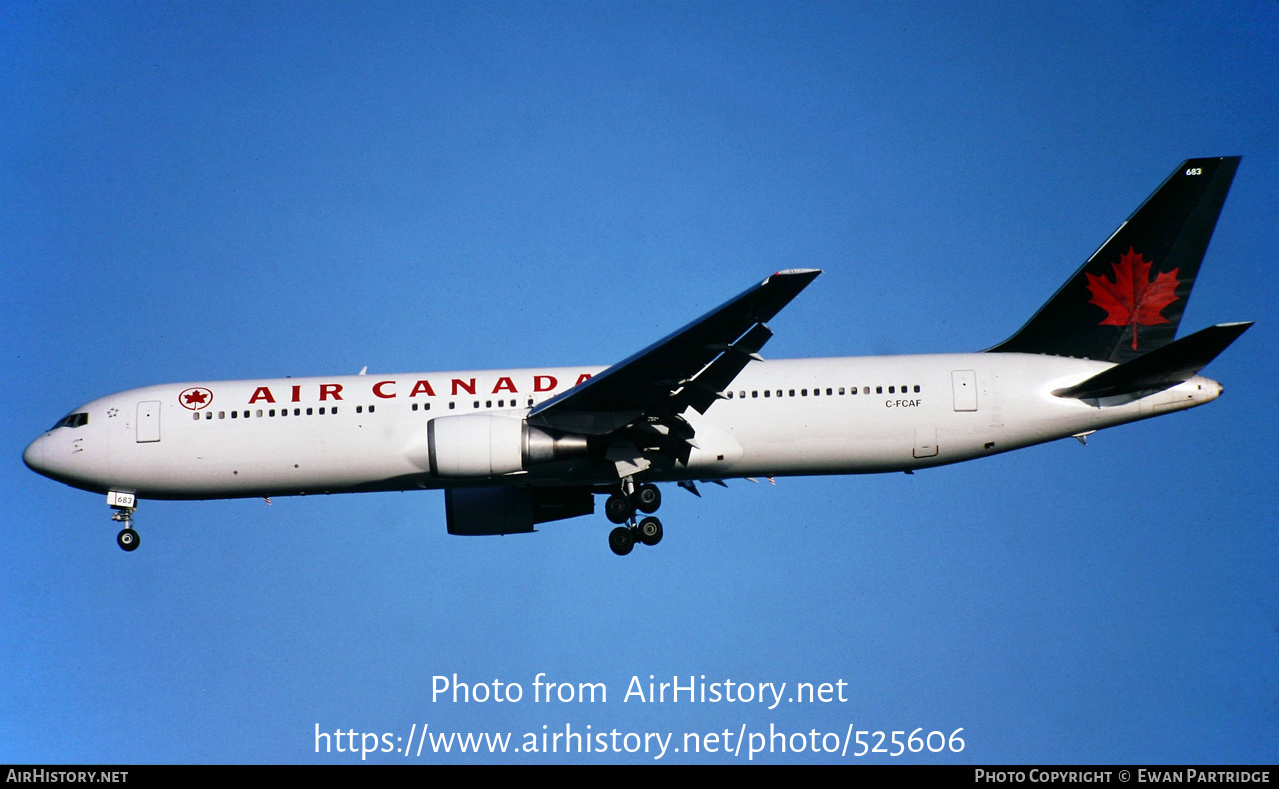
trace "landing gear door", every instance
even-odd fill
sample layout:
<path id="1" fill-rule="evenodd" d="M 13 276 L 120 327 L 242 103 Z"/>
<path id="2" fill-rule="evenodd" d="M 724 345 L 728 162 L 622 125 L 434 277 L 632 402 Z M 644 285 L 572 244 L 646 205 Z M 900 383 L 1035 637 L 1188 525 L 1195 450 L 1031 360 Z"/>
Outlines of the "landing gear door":
<path id="1" fill-rule="evenodd" d="M 137 408 L 136 439 L 138 443 L 156 442 L 160 441 L 160 401 L 145 401 L 139 403 Z"/>
<path id="2" fill-rule="evenodd" d="M 978 411 L 978 406 L 976 380 L 975 372 L 970 370 L 952 371 L 954 411 L 961 412 Z"/>

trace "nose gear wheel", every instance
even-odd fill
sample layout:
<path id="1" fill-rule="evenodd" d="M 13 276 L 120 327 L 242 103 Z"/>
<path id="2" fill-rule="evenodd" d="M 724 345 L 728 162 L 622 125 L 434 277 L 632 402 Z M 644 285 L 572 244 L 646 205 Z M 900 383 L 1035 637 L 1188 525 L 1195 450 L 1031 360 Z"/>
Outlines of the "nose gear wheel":
<path id="1" fill-rule="evenodd" d="M 140 537 L 137 532 L 130 528 L 125 528 L 118 533 L 117 538 L 117 543 L 121 549 L 127 552 L 131 552 L 137 549 L 140 544 Z"/>

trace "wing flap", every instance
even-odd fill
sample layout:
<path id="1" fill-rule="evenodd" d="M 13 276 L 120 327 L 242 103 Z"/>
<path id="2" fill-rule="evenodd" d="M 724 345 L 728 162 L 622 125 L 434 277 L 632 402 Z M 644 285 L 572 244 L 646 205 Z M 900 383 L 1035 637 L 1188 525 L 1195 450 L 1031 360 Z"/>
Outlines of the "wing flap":
<path id="1" fill-rule="evenodd" d="M 758 353 L 774 333 L 764 324 L 760 323 L 753 327 L 736 342 L 725 347 L 723 352 L 694 378 L 675 399 L 682 400 L 700 414 L 704 414 L 714 402 L 723 397 L 720 393 L 727 389 L 740 372 L 752 361 L 763 361 Z"/>

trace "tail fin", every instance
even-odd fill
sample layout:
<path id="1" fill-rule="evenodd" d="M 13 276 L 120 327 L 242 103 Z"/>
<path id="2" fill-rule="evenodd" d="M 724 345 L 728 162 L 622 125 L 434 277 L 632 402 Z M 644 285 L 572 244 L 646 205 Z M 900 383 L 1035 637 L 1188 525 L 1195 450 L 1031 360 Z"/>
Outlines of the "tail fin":
<path id="1" fill-rule="evenodd" d="M 989 351 L 1060 355 L 1121 363 L 1172 343 L 1204 255 L 1241 157 L 1188 159 L 1135 211 L 1021 330 Z"/>

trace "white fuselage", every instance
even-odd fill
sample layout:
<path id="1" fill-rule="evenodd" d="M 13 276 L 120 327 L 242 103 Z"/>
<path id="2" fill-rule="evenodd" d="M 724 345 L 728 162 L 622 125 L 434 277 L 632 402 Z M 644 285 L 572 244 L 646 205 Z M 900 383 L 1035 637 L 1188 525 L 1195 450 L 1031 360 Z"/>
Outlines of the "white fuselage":
<path id="1" fill-rule="evenodd" d="M 585 460 L 553 463 L 489 478 L 441 479 L 429 473 L 426 424 L 435 417 L 491 412 L 522 418 L 531 407 L 602 371 L 598 366 L 396 375 L 202 382 L 150 386 L 99 398 L 75 410 L 88 415 L 83 425 L 52 428 L 29 446 L 23 458 L 33 469 L 74 486 L 97 492 L 122 491 L 144 498 L 202 499 L 488 485 L 617 484 L 618 474 L 609 464 Z M 900 471 L 967 460 L 1199 405 L 1216 398 L 1222 388 L 1202 376 L 1161 392 L 1098 402 L 1053 396 L 1053 391 L 1079 382 L 1111 366 L 1105 362 L 1012 353 L 966 354 L 778 360 L 750 364 L 705 415 L 685 414 L 696 433 L 688 464 L 649 468 L 636 479 L 659 481 L 777 475 L 843 474 Z"/>

